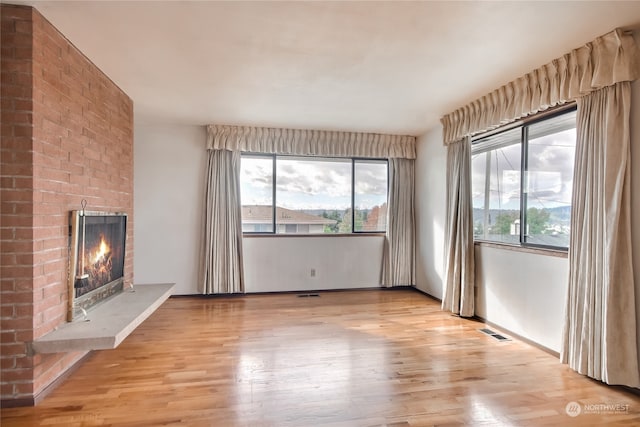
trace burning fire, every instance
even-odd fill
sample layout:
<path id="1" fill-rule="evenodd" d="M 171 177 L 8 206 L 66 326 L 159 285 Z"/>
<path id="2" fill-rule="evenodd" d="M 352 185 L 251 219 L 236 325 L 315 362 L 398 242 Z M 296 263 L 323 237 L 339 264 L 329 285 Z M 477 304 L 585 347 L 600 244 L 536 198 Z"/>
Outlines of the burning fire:
<path id="1" fill-rule="evenodd" d="M 99 248 L 96 252 L 91 262 L 94 263 L 98 262 L 103 257 L 108 253 L 110 252 L 110 248 L 104 239 L 104 236 L 101 236 L 101 241 L 99 247 Z"/>
<path id="2" fill-rule="evenodd" d="M 107 283 L 112 280 L 112 270 L 113 266 L 111 256 L 111 248 L 105 239 L 104 235 L 100 235 L 101 242 L 92 248 L 86 256 L 87 263 L 84 267 L 84 273 L 89 275 L 90 290 Z"/>

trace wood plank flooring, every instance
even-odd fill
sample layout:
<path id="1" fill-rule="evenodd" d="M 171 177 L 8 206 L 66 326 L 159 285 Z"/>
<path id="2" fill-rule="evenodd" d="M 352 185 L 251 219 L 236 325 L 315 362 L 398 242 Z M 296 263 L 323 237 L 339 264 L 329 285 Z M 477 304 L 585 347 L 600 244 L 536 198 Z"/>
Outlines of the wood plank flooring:
<path id="1" fill-rule="evenodd" d="M 413 290 L 366 290 L 338 292 L 320 292 L 318 298 L 284 294 L 205 298 L 191 297 L 171 298 L 116 349 L 94 352 L 78 370 L 36 407 L 2 409 L 2 426 L 298 426 L 420 426 L 443 425 L 499 426 L 640 425 L 640 398 L 632 393 L 585 378 L 559 363 L 555 357 L 517 340 L 500 342 L 477 331 L 485 325 L 441 312 L 438 303 Z M 581 413 L 568 416 L 566 407 L 574 401 Z"/>

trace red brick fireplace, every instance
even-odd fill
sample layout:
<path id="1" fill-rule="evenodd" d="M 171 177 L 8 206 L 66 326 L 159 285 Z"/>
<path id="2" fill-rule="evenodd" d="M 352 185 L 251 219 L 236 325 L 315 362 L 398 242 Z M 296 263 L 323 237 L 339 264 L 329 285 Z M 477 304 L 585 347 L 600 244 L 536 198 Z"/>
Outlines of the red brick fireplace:
<path id="1" fill-rule="evenodd" d="M 1 206 L 0 323 L 2 331 L 0 352 L 2 406 L 33 405 L 49 391 L 60 377 L 85 356 L 85 352 L 47 354 L 33 354 L 29 343 L 46 334 L 66 321 L 69 253 L 69 212 L 80 208 L 81 199 L 86 199 L 90 210 L 126 212 L 128 216 L 125 268 L 125 281 L 133 281 L 133 106 L 131 99 L 73 45 L 36 10 L 29 7 L 1 4 L 1 96 Z"/>

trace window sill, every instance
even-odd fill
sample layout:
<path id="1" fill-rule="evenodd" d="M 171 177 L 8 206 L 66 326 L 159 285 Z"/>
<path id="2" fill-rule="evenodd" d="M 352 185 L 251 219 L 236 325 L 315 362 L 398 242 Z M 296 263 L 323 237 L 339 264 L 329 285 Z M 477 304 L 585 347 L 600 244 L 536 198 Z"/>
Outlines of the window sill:
<path id="1" fill-rule="evenodd" d="M 385 236 L 384 232 L 375 233 L 352 233 L 332 234 L 328 233 L 324 234 L 285 234 L 287 233 L 277 234 L 268 233 L 262 234 L 243 234 L 243 238 L 287 238 L 291 237 L 296 238 L 333 238 L 338 237 L 342 238 L 347 237 L 364 237 L 381 236 Z"/>
<path id="2" fill-rule="evenodd" d="M 540 255 L 557 257 L 562 258 L 568 258 L 568 251 L 559 249 L 540 248 L 534 247 L 517 245 L 505 243 L 501 243 L 484 241 L 474 241 L 475 246 L 492 248 L 511 251 L 518 252 L 530 253 Z"/>

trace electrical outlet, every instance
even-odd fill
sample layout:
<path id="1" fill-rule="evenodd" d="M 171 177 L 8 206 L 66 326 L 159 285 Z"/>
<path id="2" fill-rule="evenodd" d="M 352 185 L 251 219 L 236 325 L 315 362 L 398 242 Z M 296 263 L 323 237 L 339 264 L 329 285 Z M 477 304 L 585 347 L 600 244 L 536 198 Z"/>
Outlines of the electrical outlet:
<path id="1" fill-rule="evenodd" d="M 316 269 L 312 268 L 310 271 L 310 275 L 311 277 L 315 277 L 316 275 Z"/>

